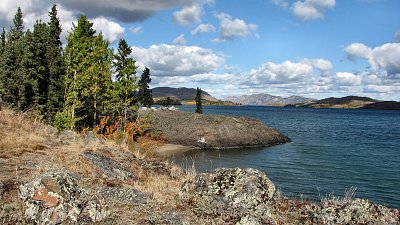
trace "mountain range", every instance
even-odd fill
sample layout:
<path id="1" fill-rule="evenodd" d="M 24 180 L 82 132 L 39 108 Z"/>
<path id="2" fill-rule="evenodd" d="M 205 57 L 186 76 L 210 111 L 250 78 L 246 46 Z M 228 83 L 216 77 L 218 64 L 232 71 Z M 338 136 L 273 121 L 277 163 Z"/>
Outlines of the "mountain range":
<path id="1" fill-rule="evenodd" d="M 181 88 L 161 87 L 157 87 L 152 89 L 152 94 L 153 98 L 172 97 L 174 97 L 182 101 L 192 101 L 195 99 L 196 93 L 196 89 L 194 88 L 187 88 L 181 87 Z M 218 101 L 218 100 L 206 92 L 202 90 L 202 99 L 210 101 Z"/>
<path id="2" fill-rule="evenodd" d="M 315 101 L 315 99 L 307 98 L 299 96 L 282 97 L 266 94 L 251 94 L 253 95 L 231 96 L 227 97 L 226 100 L 227 100 L 244 105 L 250 105 L 271 106 L 284 106 L 294 104 L 300 104 L 307 103 Z"/>

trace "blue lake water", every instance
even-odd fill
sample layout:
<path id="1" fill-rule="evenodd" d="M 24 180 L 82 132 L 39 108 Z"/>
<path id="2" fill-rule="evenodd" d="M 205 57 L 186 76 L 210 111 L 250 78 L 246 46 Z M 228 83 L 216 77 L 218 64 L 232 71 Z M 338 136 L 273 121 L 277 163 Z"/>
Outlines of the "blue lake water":
<path id="1" fill-rule="evenodd" d="M 400 208 L 400 111 L 382 111 L 368 110 L 291 108 L 251 106 L 230 107 L 226 106 L 211 106 L 202 108 L 205 114 L 217 114 L 252 117 L 257 118 L 277 129 L 292 139 L 292 143 L 271 147 L 262 148 L 212 151 L 187 152 L 182 156 L 176 156 L 173 160 L 183 167 L 187 167 L 194 164 L 198 172 L 208 171 L 220 167 L 252 167 L 264 171 L 280 190 L 287 196 L 299 197 L 301 195 L 306 198 L 317 201 L 331 193 L 341 196 L 352 187 L 357 187 L 355 197 L 368 198 L 377 203 L 383 204 L 391 207 Z M 180 106 L 180 110 L 194 112 L 194 106 Z"/>

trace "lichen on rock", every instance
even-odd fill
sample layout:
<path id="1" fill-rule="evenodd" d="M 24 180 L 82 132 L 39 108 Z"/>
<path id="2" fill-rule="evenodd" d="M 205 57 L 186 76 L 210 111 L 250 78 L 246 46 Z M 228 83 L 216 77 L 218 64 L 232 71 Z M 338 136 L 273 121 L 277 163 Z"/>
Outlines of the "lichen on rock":
<path id="1" fill-rule="evenodd" d="M 275 192 L 275 186 L 267 177 L 264 172 L 254 169 L 244 169 L 238 168 L 232 169 L 220 168 L 211 173 L 204 173 L 197 176 L 195 178 L 184 183 L 181 189 L 183 198 L 193 205 L 194 212 L 198 215 L 204 215 L 220 217 L 227 221 L 239 222 L 247 220 L 258 221 L 265 223 L 269 222 L 272 218 L 271 213 L 271 205 L 273 201 Z M 243 218 L 247 216 L 251 216 L 251 218 Z"/>
<path id="2" fill-rule="evenodd" d="M 73 174 L 66 172 L 55 172 L 43 174 L 30 182 L 19 186 L 19 195 L 25 205 L 25 216 L 28 221 L 31 221 L 37 224 L 58 224 L 67 221 L 73 222 L 88 221 L 94 222 L 103 220 L 107 215 L 107 205 L 96 196 L 95 197 L 89 192 L 78 187 L 77 182 L 77 178 Z"/>

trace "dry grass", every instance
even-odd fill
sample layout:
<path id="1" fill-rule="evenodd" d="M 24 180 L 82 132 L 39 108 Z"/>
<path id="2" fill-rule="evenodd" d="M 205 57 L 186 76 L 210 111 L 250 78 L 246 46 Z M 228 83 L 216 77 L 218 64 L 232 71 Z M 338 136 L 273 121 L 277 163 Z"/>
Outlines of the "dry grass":
<path id="1" fill-rule="evenodd" d="M 28 120 L 29 114 L 20 113 L 16 113 L 13 111 L 8 109 L 0 110 L 0 158 L 6 158 L 14 156 L 20 156 L 26 152 L 32 152 L 37 150 L 41 150 L 45 147 L 41 144 L 47 135 L 48 137 L 54 133 L 52 128 L 44 125 L 38 121 L 32 121 Z"/>
<path id="2" fill-rule="evenodd" d="M 31 179 L 49 171 L 67 170 L 76 174 L 80 177 L 79 184 L 82 188 L 89 188 L 93 186 L 106 185 L 131 187 L 152 194 L 154 205 L 147 205 L 135 210 L 139 213 L 148 213 L 145 208 L 151 209 L 160 214 L 164 208 L 176 208 L 179 204 L 178 197 L 182 183 L 186 179 L 195 175 L 194 170 L 182 171 L 179 166 L 169 165 L 169 173 L 167 174 L 149 172 L 137 166 L 128 157 L 149 158 L 153 157 L 155 148 L 162 141 L 149 138 L 142 138 L 138 143 L 124 141 L 117 144 L 110 140 L 93 138 L 89 144 L 82 135 L 69 131 L 59 134 L 54 128 L 45 125 L 27 113 L 17 113 L 9 109 L 0 110 L 0 180 L 6 184 L 5 198 L 0 199 L 0 224 L 19 223 L 18 218 L 23 218 L 23 204 L 19 198 L 17 189 L 20 184 L 30 181 Z M 81 155 L 88 150 L 98 152 L 123 164 L 125 168 L 132 171 L 135 175 L 139 176 L 139 180 L 133 183 L 108 180 Z M 117 206 L 116 216 L 130 211 L 122 211 L 124 206 Z M 118 149 L 114 152 L 105 149 Z M 123 215 L 127 218 L 132 218 L 131 215 Z"/>

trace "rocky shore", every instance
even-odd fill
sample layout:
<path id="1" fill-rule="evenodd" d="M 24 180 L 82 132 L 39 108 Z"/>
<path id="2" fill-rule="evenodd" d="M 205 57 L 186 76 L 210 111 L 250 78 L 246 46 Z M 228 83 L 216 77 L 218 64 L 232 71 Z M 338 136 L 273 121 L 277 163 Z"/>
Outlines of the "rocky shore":
<path id="1" fill-rule="evenodd" d="M 167 162 L 152 158 L 143 158 L 141 146 L 137 144 L 131 148 L 96 138 L 88 134 L 84 135 L 69 131 L 58 133 L 54 128 L 38 123 L 32 123 L 23 116 L 4 109 L 0 114 L 0 177 L 0 224 L 123 224 L 164 225 L 215 224 L 229 225 L 294 224 L 400 224 L 399 210 L 372 203 L 368 200 L 353 198 L 352 196 L 323 198 L 319 203 L 283 196 L 264 172 L 249 168 L 221 168 L 211 172 L 198 174 L 193 170 L 184 171 L 180 168 Z"/>
<path id="2" fill-rule="evenodd" d="M 147 117 L 151 127 L 151 132 L 163 137 L 169 143 L 205 149 L 224 149 L 250 147 L 271 146 L 285 143 L 291 140 L 286 136 L 258 120 L 250 118 L 240 117 L 231 117 L 219 115 L 207 115 L 176 111 L 161 110 L 151 111 L 141 111 L 141 117 Z"/>

